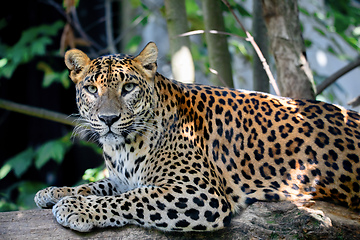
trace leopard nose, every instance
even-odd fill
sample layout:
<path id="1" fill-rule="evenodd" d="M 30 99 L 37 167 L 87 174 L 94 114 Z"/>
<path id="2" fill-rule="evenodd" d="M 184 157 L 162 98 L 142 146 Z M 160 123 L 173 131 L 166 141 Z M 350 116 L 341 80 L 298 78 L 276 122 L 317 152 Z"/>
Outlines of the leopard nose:
<path id="1" fill-rule="evenodd" d="M 100 115 L 98 116 L 100 120 L 104 122 L 104 123 L 110 127 L 110 126 L 118 120 L 120 119 L 120 115 Z"/>

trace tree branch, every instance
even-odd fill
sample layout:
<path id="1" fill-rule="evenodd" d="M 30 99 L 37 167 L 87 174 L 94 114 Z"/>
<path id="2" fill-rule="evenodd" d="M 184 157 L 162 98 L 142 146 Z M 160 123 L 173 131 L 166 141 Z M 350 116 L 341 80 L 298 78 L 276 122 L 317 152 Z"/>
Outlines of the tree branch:
<path id="1" fill-rule="evenodd" d="M 103 48 L 90 37 L 86 34 L 84 30 L 83 30 L 78 18 L 77 15 L 75 7 L 72 7 L 71 12 L 71 17 L 66 13 L 61 5 L 57 3 L 52 0 L 42 0 L 43 3 L 53 6 L 61 15 L 63 15 L 67 22 L 70 23 L 70 24 L 72 28 L 77 30 L 81 37 L 82 38 L 86 41 L 88 42 L 98 51 L 102 49 Z"/>
<path id="2" fill-rule="evenodd" d="M 74 7 L 72 7 L 70 11 L 71 13 L 72 19 L 72 23 L 75 28 L 79 33 L 82 38 L 91 43 L 91 45 L 97 49 L 98 51 L 102 49 L 102 47 L 97 43 L 89 36 L 86 34 L 81 25 L 77 15 L 76 8 Z"/>
<path id="3" fill-rule="evenodd" d="M 107 39 L 108 49 L 111 54 L 113 54 L 117 53 L 117 51 L 114 43 L 112 27 L 112 19 L 111 4 L 112 0 L 106 0 L 105 3 L 105 14 L 106 22 L 105 20 L 106 28 L 106 33 Z"/>
<path id="4" fill-rule="evenodd" d="M 40 108 L 34 107 L 29 106 L 2 99 L 0 99 L 0 108 L 24 114 L 31 116 L 40 118 L 53 121 L 64 124 L 74 126 L 76 126 L 78 122 L 78 118 L 73 117 L 60 113 Z"/>
<path id="5" fill-rule="evenodd" d="M 203 30 L 193 30 L 179 35 L 176 37 L 182 37 L 195 35 L 207 33 L 214 34 L 225 35 L 234 37 L 242 39 L 246 39 L 242 37 L 235 34 L 230 33 L 216 30 L 207 30 L 209 31 Z"/>
<path id="6" fill-rule="evenodd" d="M 141 14 L 128 25 L 126 25 L 126 29 L 123 29 L 119 35 L 115 38 L 114 43 L 114 44 L 118 44 L 125 36 L 129 35 L 129 33 L 139 25 L 148 15 L 148 11 L 146 10 L 144 10 Z"/>
<path id="7" fill-rule="evenodd" d="M 317 95 L 319 95 L 321 93 L 329 86 L 341 77 L 350 71 L 359 66 L 360 66 L 360 57 L 358 57 L 355 61 L 351 62 L 347 65 L 340 69 L 336 72 L 327 78 L 317 86 Z"/>
<path id="8" fill-rule="evenodd" d="M 251 34 L 247 31 L 235 13 L 232 8 L 230 4 L 227 0 L 222 0 L 223 2 L 228 8 L 232 14 L 235 18 L 235 19 L 242 29 L 246 34 L 247 38 L 246 40 L 250 42 L 254 48 L 268 76 L 270 82 L 274 89 L 276 94 L 280 96 L 280 92 L 275 80 L 270 70 L 270 68 L 265 59 L 262 53 Z"/>

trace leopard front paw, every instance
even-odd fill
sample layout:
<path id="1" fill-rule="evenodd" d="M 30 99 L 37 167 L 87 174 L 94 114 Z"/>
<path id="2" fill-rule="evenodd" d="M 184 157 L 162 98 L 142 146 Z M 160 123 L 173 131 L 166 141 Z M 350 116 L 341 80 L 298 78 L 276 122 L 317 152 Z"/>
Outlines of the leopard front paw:
<path id="1" fill-rule="evenodd" d="M 66 196 L 71 195 L 71 191 L 72 192 L 71 188 L 65 187 L 61 188 L 55 187 L 49 187 L 44 189 L 37 192 L 34 198 L 34 200 L 37 206 L 41 208 L 50 208 L 54 205 L 61 199 Z"/>
<path id="2" fill-rule="evenodd" d="M 62 199 L 54 206 L 52 211 L 58 223 L 64 226 L 77 231 L 82 232 L 87 232 L 98 225 L 95 218 L 94 209 L 90 207 L 92 206 L 90 202 L 91 197 L 84 197 L 79 195 L 77 196 L 72 196 L 66 197 Z"/>

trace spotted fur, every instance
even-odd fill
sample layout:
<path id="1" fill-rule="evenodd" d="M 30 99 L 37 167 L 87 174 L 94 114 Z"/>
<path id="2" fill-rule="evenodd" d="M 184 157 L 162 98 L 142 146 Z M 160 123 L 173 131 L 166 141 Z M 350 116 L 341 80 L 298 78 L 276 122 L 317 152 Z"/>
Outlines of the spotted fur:
<path id="1" fill-rule="evenodd" d="M 135 224 L 147 227 L 153 227 L 167 231 L 206 231 L 219 229 L 229 225 L 233 213 L 257 201 L 329 199 L 359 210 L 360 150 L 360 117 L 357 113 L 323 102 L 274 97 L 267 94 L 194 84 L 183 84 L 166 78 L 156 72 L 157 47 L 150 42 L 138 56 L 114 55 L 100 57 L 91 61 L 84 53 L 78 50 L 71 50 L 66 53 L 65 62 L 71 71 L 70 76 L 76 85 L 78 107 L 81 114 L 98 138 L 102 146 L 109 177 L 100 181 L 71 188 L 65 187 L 59 188 L 51 187 L 38 192 L 34 200 L 39 207 L 53 207 L 53 213 L 60 224 L 79 231 L 88 231 L 95 227 L 122 226 L 128 224 Z"/>

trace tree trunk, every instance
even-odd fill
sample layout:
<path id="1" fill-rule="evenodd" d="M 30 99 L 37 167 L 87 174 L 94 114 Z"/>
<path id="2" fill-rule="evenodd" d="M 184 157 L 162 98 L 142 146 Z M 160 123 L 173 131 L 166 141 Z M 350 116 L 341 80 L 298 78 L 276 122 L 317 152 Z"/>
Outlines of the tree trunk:
<path id="1" fill-rule="evenodd" d="M 206 33 L 205 34 L 207 43 L 207 47 L 209 55 L 210 68 L 211 68 L 217 72 L 217 76 L 213 77 L 211 80 L 214 85 L 234 87 L 233 80 L 230 54 L 228 48 L 227 37 L 223 35 L 209 33 L 210 30 L 225 31 L 224 21 L 222 13 L 221 1 L 213 0 L 202 0 L 204 19 Z"/>
<path id="2" fill-rule="evenodd" d="M 115 46 L 114 39 L 113 31 L 113 27 L 112 20 L 113 20 L 112 15 L 112 0 L 105 0 L 104 4 L 105 12 L 105 26 L 106 30 L 107 48 L 109 53 L 111 54 L 115 54 L 118 52 Z"/>
<path id="3" fill-rule="evenodd" d="M 120 28 L 119 34 L 122 36 L 118 47 L 120 50 L 120 52 L 126 52 L 129 50 L 125 48 L 133 36 L 133 32 L 128 30 L 130 25 L 131 27 L 131 24 L 135 16 L 134 11 L 135 13 L 135 10 L 131 4 L 130 1 L 126 1 L 118 0 L 120 5 L 120 11 L 117 17 L 118 17 L 118 24 Z M 126 32 L 126 34 L 123 33 Z"/>
<path id="4" fill-rule="evenodd" d="M 192 56 L 190 50 L 190 41 L 188 37 L 178 37 L 178 35 L 184 33 L 188 31 L 188 25 L 186 12 L 185 5 L 185 0 L 165 0 L 165 5 L 167 25 L 170 43 L 171 63 L 173 75 L 175 79 L 182 82 L 193 83 L 195 80 L 195 74 L 193 61 Z"/>
<path id="5" fill-rule="evenodd" d="M 253 36 L 255 41 L 259 47 L 265 59 L 269 62 L 267 30 L 262 13 L 262 2 L 255 0 L 253 3 L 253 13 L 252 30 Z M 270 86 L 269 79 L 265 71 L 262 63 L 256 54 L 254 50 L 253 73 L 253 90 L 263 92 L 270 92 Z"/>
<path id="6" fill-rule="evenodd" d="M 315 99 L 315 90 L 313 78 L 311 70 L 307 61 L 304 43 L 301 32 L 300 24 L 298 16 L 298 5 L 296 0 L 262 0 L 263 8 L 263 13 L 267 28 L 268 34 L 270 41 L 270 47 L 276 61 L 277 75 L 278 82 L 281 95 L 294 98 L 298 98 Z"/>

